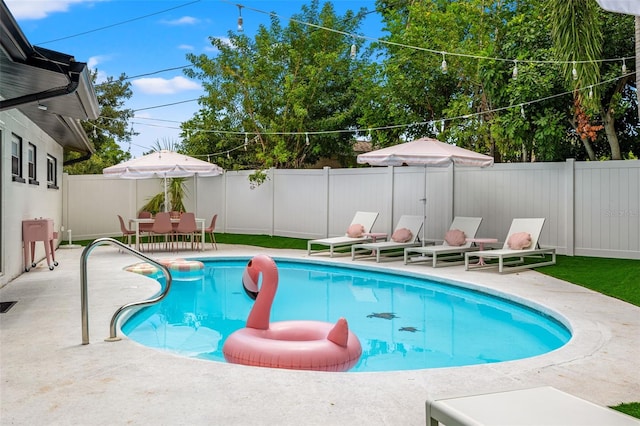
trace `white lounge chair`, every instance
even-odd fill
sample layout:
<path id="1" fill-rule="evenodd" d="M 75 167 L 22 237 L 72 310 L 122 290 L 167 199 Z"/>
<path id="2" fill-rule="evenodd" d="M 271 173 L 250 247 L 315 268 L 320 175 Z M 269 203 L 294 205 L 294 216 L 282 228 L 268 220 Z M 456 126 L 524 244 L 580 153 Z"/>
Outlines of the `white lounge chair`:
<path id="1" fill-rule="evenodd" d="M 371 237 L 366 235 L 354 238 L 345 233 L 344 236 L 331 237 L 322 239 L 310 240 L 307 243 L 307 248 L 309 257 L 312 253 L 312 245 L 319 245 L 329 248 L 319 249 L 313 253 L 319 253 L 328 251 L 332 258 L 336 247 L 346 247 L 356 243 L 372 241 Z M 376 212 L 364 212 L 358 211 L 355 214 L 350 226 L 359 224 L 363 226 L 364 232 L 365 234 L 370 232 L 379 214 Z"/>
<path id="2" fill-rule="evenodd" d="M 423 216 L 402 215 L 400 218 L 394 230 L 394 234 L 391 235 L 388 241 L 364 243 L 355 244 L 351 246 L 352 260 L 355 260 L 356 256 L 375 256 L 376 262 L 380 261 L 381 254 L 386 251 L 395 251 L 410 247 L 418 246 L 420 243 L 419 237 L 420 231 L 423 225 Z M 403 229 L 409 230 L 410 234 L 410 240 L 405 242 L 400 242 L 394 241 L 393 236 L 396 232 Z"/>
<path id="3" fill-rule="evenodd" d="M 539 239 L 545 220 L 544 218 L 517 218 L 513 220 L 502 249 L 492 250 L 477 251 L 465 253 L 465 270 L 494 267 L 498 266 L 499 273 L 507 272 L 532 268 L 542 266 L 552 265 L 556 263 L 556 254 L 554 248 L 540 248 L 539 243 Z M 531 239 L 530 245 L 526 248 L 522 249 L 513 248 L 510 244 L 513 236 L 522 233 L 529 234 Z M 474 265 L 469 262 L 473 258 L 484 259 L 498 259 L 498 263 L 482 264 L 485 262 L 480 262 Z M 542 260 L 534 263 L 524 263 L 526 258 L 537 258 Z M 518 265 L 505 268 L 505 265 L 514 265 Z M 548 255 L 552 256 L 550 260 L 546 257 Z"/>
<path id="4" fill-rule="evenodd" d="M 466 252 L 479 250 L 471 241 L 465 241 L 460 245 L 450 245 L 445 237 L 445 239 L 442 244 L 438 245 L 419 247 L 409 247 L 404 250 L 404 264 L 419 262 L 431 261 L 434 268 L 438 266 L 444 266 L 459 265 L 464 263 L 464 255 Z M 475 238 L 478 229 L 482 221 L 482 217 L 455 217 L 448 231 L 454 231 L 458 230 L 464 233 L 463 237 L 468 238 Z M 415 253 L 419 256 L 410 256 Z"/>
<path id="5" fill-rule="evenodd" d="M 450 426 L 469 425 L 515 425 L 580 426 L 590 425 L 635 426 L 640 423 L 636 418 L 607 407 L 601 406 L 549 386 L 481 394 L 426 401 L 426 424 L 431 426 L 442 425 Z"/>

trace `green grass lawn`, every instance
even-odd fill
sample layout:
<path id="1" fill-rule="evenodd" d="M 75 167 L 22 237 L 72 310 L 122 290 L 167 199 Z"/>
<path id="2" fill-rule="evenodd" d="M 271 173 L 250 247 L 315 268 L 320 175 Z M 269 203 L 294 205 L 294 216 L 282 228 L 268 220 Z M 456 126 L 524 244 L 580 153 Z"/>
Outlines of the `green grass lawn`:
<path id="1" fill-rule="evenodd" d="M 539 272 L 601 293 L 627 302 L 640 307 L 640 286 L 638 282 L 640 275 L 640 260 L 613 259 L 577 256 L 558 256 L 556 265 L 537 268 Z M 263 235 L 227 234 L 215 233 L 217 242 L 223 244 L 235 244 L 274 248 L 299 249 L 306 250 L 306 240 L 300 239 Z M 640 402 L 633 402 L 618 405 L 612 408 L 640 419 Z M 87 245 L 89 241 L 77 243 Z"/>
<path id="2" fill-rule="evenodd" d="M 635 305 L 640 306 L 640 264 L 640 260 L 600 258 L 576 256 L 572 257 L 564 256 L 558 256 L 556 265 L 546 267 L 536 268 L 539 272 L 594 290 L 606 295 L 620 299 Z"/>

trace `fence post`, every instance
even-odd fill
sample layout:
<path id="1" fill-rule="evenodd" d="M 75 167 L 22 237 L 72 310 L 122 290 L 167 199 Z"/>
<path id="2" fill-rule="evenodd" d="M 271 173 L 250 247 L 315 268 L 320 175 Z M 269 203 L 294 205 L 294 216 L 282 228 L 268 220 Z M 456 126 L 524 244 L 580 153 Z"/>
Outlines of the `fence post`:
<path id="1" fill-rule="evenodd" d="M 325 218 L 325 222 L 324 236 L 326 239 L 329 235 L 330 224 L 329 223 L 330 201 L 330 175 L 331 167 L 325 165 L 323 168 L 325 187 L 325 213 L 324 211 Z"/>
<path id="2" fill-rule="evenodd" d="M 575 242 L 575 159 L 567 159 L 566 162 L 565 172 L 566 192 L 565 200 L 566 204 L 565 208 L 566 210 L 565 232 L 566 244 L 566 256 L 574 256 Z"/>

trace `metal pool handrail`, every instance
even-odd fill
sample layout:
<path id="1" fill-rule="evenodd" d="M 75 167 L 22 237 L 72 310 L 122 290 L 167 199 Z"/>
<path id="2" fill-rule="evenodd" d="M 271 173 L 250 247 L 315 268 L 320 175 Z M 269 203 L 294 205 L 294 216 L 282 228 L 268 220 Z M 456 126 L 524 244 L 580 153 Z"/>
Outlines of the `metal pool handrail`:
<path id="1" fill-rule="evenodd" d="M 90 254 L 96 247 L 107 244 L 114 245 L 149 263 L 153 264 L 161 270 L 165 276 L 166 280 L 166 284 L 164 290 L 158 295 L 151 299 L 126 304 L 117 309 L 112 318 L 110 324 L 110 336 L 104 341 L 116 341 L 121 339 L 117 337 L 116 326 L 117 320 L 122 313 L 130 308 L 151 305 L 159 302 L 166 297 L 171 287 L 172 279 L 170 272 L 167 267 L 120 242 L 112 238 L 99 238 L 90 243 L 83 251 L 81 258 L 81 307 L 82 329 L 82 344 L 85 345 L 89 344 L 88 296 L 87 283 L 87 261 Z"/>

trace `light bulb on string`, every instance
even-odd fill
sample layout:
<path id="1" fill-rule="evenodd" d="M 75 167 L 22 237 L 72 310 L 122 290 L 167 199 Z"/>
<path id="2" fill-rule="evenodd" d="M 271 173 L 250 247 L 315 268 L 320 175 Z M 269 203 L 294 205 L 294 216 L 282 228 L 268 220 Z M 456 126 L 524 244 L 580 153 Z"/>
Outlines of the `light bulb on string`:
<path id="1" fill-rule="evenodd" d="M 357 52 L 357 47 L 355 43 L 354 42 L 351 46 L 350 53 L 350 58 L 355 60 Z"/>
<path id="2" fill-rule="evenodd" d="M 448 70 L 448 67 L 445 56 L 445 52 L 441 52 L 442 54 L 443 59 L 441 65 L 441 70 L 443 74 L 446 74 Z"/>
<path id="3" fill-rule="evenodd" d="M 589 99 L 593 99 L 593 86 L 589 86 L 589 90 L 588 95 Z"/>
<path id="4" fill-rule="evenodd" d="M 241 12 L 243 7 L 242 5 L 238 5 L 239 14 L 237 22 L 237 26 L 238 32 L 243 32 L 243 20 Z"/>
<path id="5" fill-rule="evenodd" d="M 227 159 L 230 159 L 230 153 L 228 150 L 226 153 Z"/>
<path id="6" fill-rule="evenodd" d="M 305 133 L 305 145 L 308 146 L 310 145 L 310 141 L 309 138 L 308 133 Z"/>
<path id="7" fill-rule="evenodd" d="M 622 66 L 622 73 L 624 76 L 627 72 L 627 69 L 625 59 L 623 59 Z"/>
<path id="8" fill-rule="evenodd" d="M 442 120 L 441 123 L 441 132 L 444 132 L 445 130 L 445 120 Z"/>
<path id="9" fill-rule="evenodd" d="M 518 68 L 517 61 L 518 60 L 514 61 L 514 67 L 512 73 L 512 78 L 515 79 L 517 78 L 518 74 Z"/>
<path id="10" fill-rule="evenodd" d="M 245 131 L 244 149 L 246 151 L 247 151 L 248 141 L 248 135 Z"/>
<path id="11" fill-rule="evenodd" d="M 211 160 L 210 155 L 207 155 L 207 162 L 211 162 Z"/>
<path id="12" fill-rule="evenodd" d="M 523 105 L 521 103 L 520 108 L 520 112 L 523 119 L 526 119 L 526 117 Z"/>
<path id="13" fill-rule="evenodd" d="M 573 61 L 572 76 L 573 80 L 577 80 L 578 79 L 578 75 L 576 67 L 576 63 L 577 62 Z"/>

